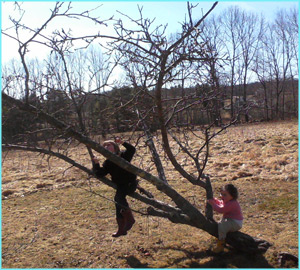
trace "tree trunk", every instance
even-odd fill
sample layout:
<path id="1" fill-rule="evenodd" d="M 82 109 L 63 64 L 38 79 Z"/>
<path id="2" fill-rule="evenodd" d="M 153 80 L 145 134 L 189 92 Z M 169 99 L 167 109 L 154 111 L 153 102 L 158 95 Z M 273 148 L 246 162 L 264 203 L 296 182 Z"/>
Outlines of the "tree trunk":
<path id="1" fill-rule="evenodd" d="M 247 108 L 247 85 L 248 84 L 244 83 L 243 88 L 243 106 L 245 110 L 245 120 L 248 124 L 249 120 L 249 117 L 248 112 L 246 108 Z"/>
<path id="2" fill-rule="evenodd" d="M 276 109 L 275 111 L 277 120 L 279 116 L 279 105 L 280 99 L 279 101 L 280 97 L 279 82 L 279 78 L 277 78 L 276 81 Z"/>
<path id="3" fill-rule="evenodd" d="M 273 120 L 274 118 L 274 109 L 273 94 L 273 83 L 271 82 L 269 82 L 270 88 L 269 86 L 270 92 L 270 107 L 271 119 L 269 120 Z"/>
<path id="4" fill-rule="evenodd" d="M 264 95 L 265 111 L 265 118 L 268 122 L 269 120 L 269 113 L 268 102 L 267 87 L 265 82 L 260 83 L 262 84 L 264 91 Z"/>
<path id="5" fill-rule="evenodd" d="M 252 237 L 250 235 L 240 232 L 230 232 L 232 233 L 228 233 L 226 239 L 226 243 L 235 249 L 239 251 L 251 254 L 261 254 L 265 253 L 272 244 L 268 243 L 267 241 Z"/>
<path id="6" fill-rule="evenodd" d="M 282 120 L 285 120 L 285 92 L 283 92 L 282 97 Z"/>
<path id="7" fill-rule="evenodd" d="M 218 237 L 218 228 L 217 224 L 211 217 L 211 211 L 208 207 L 206 210 L 208 217 L 203 216 L 201 212 L 171 187 L 159 179 L 145 171 L 138 168 L 129 163 L 120 157 L 115 155 L 87 137 L 67 126 L 62 122 L 30 105 L 22 102 L 3 93 L 2 94 L 3 99 L 11 105 L 16 105 L 19 109 L 38 115 L 39 119 L 44 120 L 53 126 L 65 132 L 65 135 L 73 138 L 101 154 L 124 169 L 129 171 L 155 185 L 157 189 L 161 191 L 174 201 L 177 207 L 172 206 L 155 200 L 150 198 L 144 197 L 136 193 L 132 197 L 136 198 L 150 205 L 160 209 L 148 208 L 148 214 L 161 217 L 168 218 L 171 222 L 185 224 L 201 229 L 205 231 L 214 237 Z M 266 251 L 270 245 L 267 241 L 253 238 L 251 236 L 238 232 L 228 234 L 226 241 L 232 247 L 248 253 L 262 253 Z M 35 147 L 3 145 L 3 149 L 7 148 L 28 151 L 39 152 L 55 156 L 90 174 L 94 174 L 91 170 L 77 163 L 73 160 L 63 154 L 44 149 L 40 149 Z M 206 179 L 205 186 L 208 192 L 208 198 L 212 196 L 212 190 L 209 179 Z M 106 178 L 98 178 L 104 183 L 114 188 L 116 186 Z"/>
<path id="8" fill-rule="evenodd" d="M 234 86 L 235 85 L 231 84 L 231 90 L 230 99 L 231 113 L 231 119 L 233 119 L 235 115 L 234 114 L 234 102 L 233 98 L 234 92 Z"/>
<path id="9" fill-rule="evenodd" d="M 298 115 L 298 111 L 297 100 L 295 87 L 294 82 L 294 78 L 292 74 L 292 85 L 293 101 L 293 114 L 296 118 Z"/>

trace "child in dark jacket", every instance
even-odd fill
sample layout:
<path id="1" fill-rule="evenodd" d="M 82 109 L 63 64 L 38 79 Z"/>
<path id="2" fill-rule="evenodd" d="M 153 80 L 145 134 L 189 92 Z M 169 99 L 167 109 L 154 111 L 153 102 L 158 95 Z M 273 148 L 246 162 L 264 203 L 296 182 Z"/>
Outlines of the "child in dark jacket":
<path id="1" fill-rule="evenodd" d="M 125 170 L 108 159 L 104 161 L 102 167 L 100 167 L 98 159 L 94 157 L 93 162 L 93 170 L 97 176 L 102 177 L 110 173 L 112 181 L 117 185 L 116 193 L 114 198 L 116 210 L 116 218 L 118 226 L 118 231 L 111 236 L 118 237 L 122 235 L 126 235 L 127 233 L 132 227 L 135 222 L 132 212 L 129 207 L 128 203 L 126 199 L 126 195 L 131 194 L 136 190 L 137 184 L 136 175 L 133 174 Z M 130 162 L 135 154 L 135 147 L 128 143 L 122 141 L 119 137 L 114 141 L 106 141 L 102 144 L 106 149 Z M 121 152 L 118 144 L 121 144 L 127 149 L 123 152 Z"/>

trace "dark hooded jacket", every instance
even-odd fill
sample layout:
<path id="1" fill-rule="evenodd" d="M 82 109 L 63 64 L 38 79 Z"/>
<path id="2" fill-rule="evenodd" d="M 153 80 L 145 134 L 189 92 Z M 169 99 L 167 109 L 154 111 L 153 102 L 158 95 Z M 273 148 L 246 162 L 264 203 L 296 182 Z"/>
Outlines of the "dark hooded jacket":
<path id="1" fill-rule="evenodd" d="M 107 159 L 103 163 L 102 167 L 100 167 L 99 163 L 95 164 L 93 164 L 93 170 L 98 177 L 102 177 L 110 173 L 112 181 L 113 182 L 118 185 L 126 185 L 137 182 L 136 181 L 136 175 L 132 174 L 132 173 L 127 171 L 111 161 Z M 121 152 L 120 156 L 129 162 L 131 161 L 134 155 L 136 150 L 135 147 L 128 143 L 124 142 L 123 145 L 126 149 L 125 151 Z"/>

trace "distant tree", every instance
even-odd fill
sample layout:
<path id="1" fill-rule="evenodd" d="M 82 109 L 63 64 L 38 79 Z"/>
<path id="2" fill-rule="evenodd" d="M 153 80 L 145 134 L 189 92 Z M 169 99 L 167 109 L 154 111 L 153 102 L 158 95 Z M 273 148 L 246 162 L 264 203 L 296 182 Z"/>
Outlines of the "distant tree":
<path id="1" fill-rule="evenodd" d="M 241 80 L 243 87 L 243 105 L 245 108 L 248 106 L 247 101 L 247 86 L 249 79 L 249 74 L 251 67 L 251 65 L 254 59 L 256 52 L 258 48 L 259 41 L 262 34 L 262 23 L 259 19 L 257 15 L 244 11 L 240 11 L 238 14 L 239 20 L 237 25 L 238 33 L 238 37 L 240 41 L 241 47 L 241 53 L 242 57 L 241 64 Z M 245 121 L 248 122 L 249 120 L 248 110 L 245 110 Z"/>
<path id="2" fill-rule="evenodd" d="M 262 103 L 264 108 L 264 118 L 265 120 L 269 120 L 273 117 L 270 113 L 272 106 L 272 88 L 269 87 L 272 79 L 270 74 L 269 71 L 268 73 L 269 69 L 267 58 L 267 54 L 266 49 L 263 43 L 264 34 L 263 36 L 262 34 L 259 38 L 259 45 L 255 53 L 254 61 L 253 62 L 252 66 L 252 70 L 255 74 L 263 89 L 263 99 Z M 265 33 L 267 30 L 267 26 L 265 22 L 266 21 L 262 21 L 261 28 L 262 26 L 262 32 Z"/>
<path id="3" fill-rule="evenodd" d="M 3 143 L 19 143 L 21 142 L 30 145 L 38 140 L 39 131 L 38 127 L 40 122 L 36 117 L 32 117 L 30 113 L 22 111 L 18 107 L 9 105 L 4 99 L 2 106 L 2 139 Z M 30 102 L 34 102 L 35 97 L 31 96 L 29 98 Z"/>
<path id="4" fill-rule="evenodd" d="M 295 7 L 294 7 L 289 10 L 287 17 L 288 23 L 286 24 L 289 37 L 289 43 L 291 47 L 292 60 L 290 64 L 290 71 L 289 69 L 291 80 L 293 81 L 294 79 L 299 77 L 299 69 L 297 68 L 299 64 L 298 57 L 298 48 L 299 40 L 298 42 L 299 31 L 299 27 L 298 23 L 299 19 L 299 13 L 297 8 Z M 293 100 L 293 108 L 294 116 L 297 117 L 298 115 L 298 86 L 297 88 L 293 82 L 292 86 Z"/>
<path id="5" fill-rule="evenodd" d="M 295 55 L 295 48 L 298 48 L 296 38 L 298 35 L 298 28 L 296 29 L 294 24 L 292 23 L 296 21 L 293 19 L 295 11 L 292 9 L 289 11 L 281 9 L 277 12 L 275 22 L 273 26 L 275 29 L 280 48 L 280 53 L 281 55 L 279 60 L 281 63 L 281 87 L 278 93 L 282 94 L 281 101 L 281 118 L 284 119 L 286 110 L 285 105 L 285 97 L 287 88 L 286 83 L 287 80 L 294 77 L 293 74 L 298 72 L 297 66 L 298 62 L 298 56 Z"/>
<path id="6" fill-rule="evenodd" d="M 218 23 L 222 26 L 220 36 L 221 40 L 224 44 L 224 51 L 226 52 L 226 56 L 227 60 L 226 65 L 228 65 L 228 77 L 230 88 L 230 104 L 231 118 L 235 117 L 237 113 L 234 104 L 235 103 L 234 96 L 234 91 L 235 87 L 241 79 L 242 74 L 239 69 L 239 63 L 241 60 L 241 52 L 242 50 L 241 45 L 241 41 L 237 25 L 238 26 L 240 23 L 240 16 L 241 10 L 236 6 L 232 6 L 234 7 L 230 7 L 221 13 L 218 19 Z"/>
<path id="7" fill-rule="evenodd" d="M 272 79 L 271 80 L 275 90 L 275 109 L 271 111 L 275 113 L 275 117 L 278 118 L 280 117 L 280 99 L 285 89 L 284 82 L 285 84 L 289 64 L 285 57 L 282 53 L 284 50 L 285 45 L 283 41 L 278 37 L 275 25 L 269 23 L 267 27 L 267 31 L 265 33 L 264 37 L 264 41 L 263 41 L 265 49 L 267 53 L 267 59 L 269 70 L 269 75 Z"/>
<path id="8" fill-rule="evenodd" d="M 225 60 L 226 53 L 224 53 L 224 49 L 223 34 L 221 25 L 219 21 L 216 17 L 212 16 L 210 19 L 205 21 L 202 25 L 200 37 L 201 42 L 205 45 L 206 50 L 205 53 L 209 60 L 205 62 L 202 69 L 200 68 L 196 71 L 200 72 L 199 76 L 207 76 L 207 81 L 211 87 L 211 91 L 215 97 L 211 101 L 205 102 L 207 110 L 209 107 L 209 103 L 211 103 L 210 113 L 213 121 L 219 126 L 223 125 L 222 124 L 221 109 L 223 109 L 224 99 L 225 98 L 224 87 L 221 86 L 223 74 L 221 73 L 224 72 L 223 67 Z M 206 94 L 210 92 L 207 90 Z"/>

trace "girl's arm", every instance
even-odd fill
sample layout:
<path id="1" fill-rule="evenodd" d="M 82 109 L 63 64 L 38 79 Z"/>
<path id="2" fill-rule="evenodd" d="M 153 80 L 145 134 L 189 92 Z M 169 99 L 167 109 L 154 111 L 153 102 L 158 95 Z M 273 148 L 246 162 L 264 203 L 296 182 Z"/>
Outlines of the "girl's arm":
<path id="1" fill-rule="evenodd" d="M 130 144 L 126 142 L 122 142 L 124 143 L 122 144 L 126 149 L 126 150 L 123 154 L 122 152 L 122 157 L 129 162 L 131 161 L 134 155 L 136 150 L 135 147 Z"/>
<path id="2" fill-rule="evenodd" d="M 108 174 L 107 166 L 106 165 L 106 160 L 103 164 L 103 167 L 100 167 L 99 163 L 93 162 L 93 171 L 96 175 L 96 176 L 100 177 L 104 177 L 107 173 Z"/>
<path id="3" fill-rule="evenodd" d="M 214 210 L 219 213 L 223 213 L 223 214 L 231 211 L 233 207 L 232 203 L 228 203 L 222 206 L 217 205 L 216 203 L 213 203 L 211 204 Z"/>

